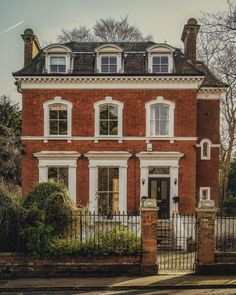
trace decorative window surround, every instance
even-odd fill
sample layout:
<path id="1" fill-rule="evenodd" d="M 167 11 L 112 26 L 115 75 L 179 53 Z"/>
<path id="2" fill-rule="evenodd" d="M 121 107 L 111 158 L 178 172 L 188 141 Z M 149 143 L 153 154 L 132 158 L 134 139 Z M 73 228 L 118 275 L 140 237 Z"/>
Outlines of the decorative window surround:
<path id="1" fill-rule="evenodd" d="M 96 68 L 99 73 L 101 73 L 102 72 L 101 67 L 101 57 L 105 56 L 112 57 L 116 57 L 117 59 L 117 73 L 123 72 L 122 57 L 122 55 L 123 49 L 113 44 L 106 44 L 99 47 L 95 50 L 96 54 Z M 108 73 L 105 74 L 109 74 L 109 71 Z"/>
<path id="2" fill-rule="evenodd" d="M 55 73 L 50 71 L 50 57 L 65 57 L 65 65 L 66 67 L 65 74 L 69 73 L 73 71 L 73 59 L 72 52 L 67 46 L 56 44 L 52 44 L 54 45 L 50 45 L 44 49 L 45 57 L 45 72 L 48 73 Z M 59 74 L 63 74 L 64 73 L 58 72 Z"/>
<path id="3" fill-rule="evenodd" d="M 43 106 L 44 110 L 44 142 L 47 142 L 49 138 L 50 139 L 56 138 L 64 140 L 67 139 L 69 143 L 71 141 L 72 131 L 72 107 L 73 107 L 72 103 L 66 100 L 63 100 L 61 97 L 57 96 L 53 99 L 45 102 L 44 102 Z M 50 135 L 49 124 L 49 106 L 56 103 L 58 103 L 63 104 L 67 106 L 67 135 Z"/>
<path id="4" fill-rule="evenodd" d="M 212 144 L 210 140 L 208 139 L 202 139 L 200 143 L 201 153 L 201 160 L 210 160 L 211 158 L 211 150 Z M 204 155 L 204 145 L 207 144 L 207 148 L 206 155 Z"/>
<path id="5" fill-rule="evenodd" d="M 173 72 L 173 58 L 174 48 L 166 44 L 155 44 L 147 49 L 148 57 L 148 70 L 151 74 L 153 71 L 153 57 L 161 57 L 163 56 L 168 57 L 168 69 L 167 73 L 169 73 Z M 162 73 L 164 72 L 159 72 Z"/>
<path id="6" fill-rule="evenodd" d="M 94 138 L 95 142 L 96 142 L 101 139 L 104 139 L 109 140 L 112 138 L 117 138 L 115 139 L 121 141 L 123 129 L 123 102 L 121 102 L 117 100 L 112 99 L 112 97 L 108 96 L 104 99 L 94 103 L 95 117 L 94 123 L 95 123 L 94 127 L 95 133 Z M 118 108 L 118 131 L 117 135 L 100 135 L 100 106 L 105 104 L 113 104 L 117 106 Z"/>
<path id="7" fill-rule="evenodd" d="M 91 151 L 84 155 L 89 159 L 89 207 L 90 211 L 95 212 L 98 210 L 97 203 L 98 180 L 98 167 L 119 167 L 119 210 L 122 212 L 127 212 L 127 166 L 128 168 L 127 162 L 131 155 L 130 153 L 126 152 L 119 152 L 99 151 L 97 152 Z"/>
<path id="8" fill-rule="evenodd" d="M 42 151 L 40 152 L 32 154 L 38 159 L 39 163 L 38 165 L 39 169 L 39 182 L 47 182 L 48 180 L 48 167 L 51 166 L 63 166 L 68 167 L 68 188 L 70 195 L 72 199 L 75 203 L 76 205 L 76 176 L 77 160 L 80 156 L 80 153 L 79 153 L 75 151 Z"/>
<path id="9" fill-rule="evenodd" d="M 146 114 L 146 137 L 151 138 L 158 138 L 156 139 L 163 138 L 170 138 L 170 140 L 173 140 L 174 134 L 174 115 L 175 103 L 171 101 L 167 100 L 165 100 L 162 96 L 158 96 L 155 100 L 150 101 L 145 104 Z M 150 122 L 151 118 L 151 107 L 157 104 L 164 104 L 168 106 L 169 108 L 169 134 L 167 135 L 151 135 L 151 126 Z"/>
<path id="10" fill-rule="evenodd" d="M 184 154 L 177 152 L 141 152 L 135 155 L 140 159 L 140 171 L 141 169 L 140 178 L 140 198 L 143 196 L 148 196 L 148 178 L 150 177 L 149 172 L 149 167 L 170 167 L 170 213 L 172 213 L 176 208 L 172 198 L 179 195 L 178 191 L 179 173 L 179 160 Z"/>
<path id="11" fill-rule="evenodd" d="M 199 200 L 210 200 L 210 187 L 200 187 L 199 192 Z"/>

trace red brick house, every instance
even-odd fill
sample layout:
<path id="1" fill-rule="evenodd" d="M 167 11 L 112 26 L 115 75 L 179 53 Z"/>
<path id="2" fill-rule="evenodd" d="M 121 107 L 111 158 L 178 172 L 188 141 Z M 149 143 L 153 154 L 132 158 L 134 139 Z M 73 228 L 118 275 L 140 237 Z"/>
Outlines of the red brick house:
<path id="1" fill-rule="evenodd" d="M 79 205 L 89 204 L 91 210 L 109 213 L 119 210 L 133 212 L 139 208 L 140 198 L 144 196 L 157 199 L 161 211 L 169 215 L 172 211 L 192 212 L 200 199 L 212 199 L 218 202 L 219 115 L 219 104 L 221 96 L 225 90 L 225 85 L 214 77 L 207 67 L 200 61 L 196 60 L 196 40 L 199 27 L 195 19 L 189 19 L 183 30 L 181 39 L 184 44 L 184 52 L 167 44 L 160 44 L 152 42 L 100 43 L 92 42 L 53 44 L 41 49 L 36 36 L 31 29 L 26 29 L 22 36 L 25 46 L 24 68 L 13 74 L 19 91 L 22 93 L 23 111 L 23 134 L 22 138 L 24 147 L 22 185 L 25 194 L 38 182 L 57 181 L 65 183 L 68 187 L 72 199 Z"/>

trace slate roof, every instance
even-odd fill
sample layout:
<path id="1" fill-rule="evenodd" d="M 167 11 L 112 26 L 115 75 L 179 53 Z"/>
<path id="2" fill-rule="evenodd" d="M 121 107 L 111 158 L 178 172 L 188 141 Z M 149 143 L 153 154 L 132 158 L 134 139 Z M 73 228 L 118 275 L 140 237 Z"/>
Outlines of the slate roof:
<path id="1" fill-rule="evenodd" d="M 38 76 L 42 75 L 55 76 L 100 76 L 104 75 L 115 76 L 179 76 L 205 76 L 202 86 L 207 87 L 225 87 L 226 85 L 217 79 L 202 62 L 199 62 L 194 66 L 191 61 L 187 60 L 183 53 L 180 49 L 171 47 L 174 49 L 174 68 L 173 73 L 163 74 L 147 73 L 147 54 L 146 52 L 149 47 L 157 43 L 151 42 L 108 42 L 111 44 L 117 45 L 123 49 L 124 61 L 124 73 L 108 74 L 103 74 L 95 72 L 95 57 L 96 59 L 95 49 L 108 43 L 106 42 L 70 42 L 68 43 L 60 44 L 66 46 L 72 50 L 74 57 L 73 73 L 64 74 L 46 74 L 44 71 L 45 60 L 44 49 L 41 49 L 29 65 L 14 73 L 13 76 Z"/>

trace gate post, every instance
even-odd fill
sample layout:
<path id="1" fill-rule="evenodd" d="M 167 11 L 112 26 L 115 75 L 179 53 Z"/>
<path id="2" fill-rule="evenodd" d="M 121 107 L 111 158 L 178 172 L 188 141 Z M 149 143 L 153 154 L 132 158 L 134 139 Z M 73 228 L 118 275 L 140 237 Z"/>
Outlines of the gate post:
<path id="1" fill-rule="evenodd" d="M 141 202 L 141 209 L 140 207 L 141 215 L 141 235 L 142 251 L 142 255 L 141 270 L 142 274 L 149 275 L 158 274 L 157 255 L 157 232 L 158 212 L 159 208 L 157 206 L 156 200 L 152 199 L 143 199 Z"/>
<path id="2" fill-rule="evenodd" d="M 213 200 L 201 200 L 199 204 L 198 208 L 196 208 L 198 225 L 197 230 L 198 239 L 197 252 L 197 266 L 196 270 L 197 272 L 201 271 L 203 265 L 210 264 L 214 262 L 215 237 L 215 221 L 217 209 Z"/>

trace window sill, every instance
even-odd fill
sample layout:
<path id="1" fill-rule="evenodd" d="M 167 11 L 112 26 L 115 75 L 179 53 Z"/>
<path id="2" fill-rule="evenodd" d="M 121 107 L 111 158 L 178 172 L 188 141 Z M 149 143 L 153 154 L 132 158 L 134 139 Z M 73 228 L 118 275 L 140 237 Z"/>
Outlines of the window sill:
<path id="1" fill-rule="evenodd" d="M 54 135 L 50 136 L 45 136 L 44 139 L 44 143 L 46 143 L 50 140 L 67 140 L 68 143 L 71 143 L 72 137 L 70 136 L 57 136 Z"/>
<path id="2" fill-rule="evenodd" d="M 108 137 L 104 136 L 96 136 L 98 137 L 94 137 L 94 142 L 97 143 L 101 140 L 102 141 L 111 140 L 115 141 L 113 140 L 120 142 L 118 143 L 122 143 L 123 139 L 123 137 L 117 136 L 106 136 Z"/>
<path id="3" fill-rule="evenodd" d="M 150 141 L 159 140 L 166 141 L 170 141 L 170 143 L 174 143 L 174 139 L 176 138 L 169 136 L 147 136 L 146 139 L 146 143 L 150 143 Z"/>

